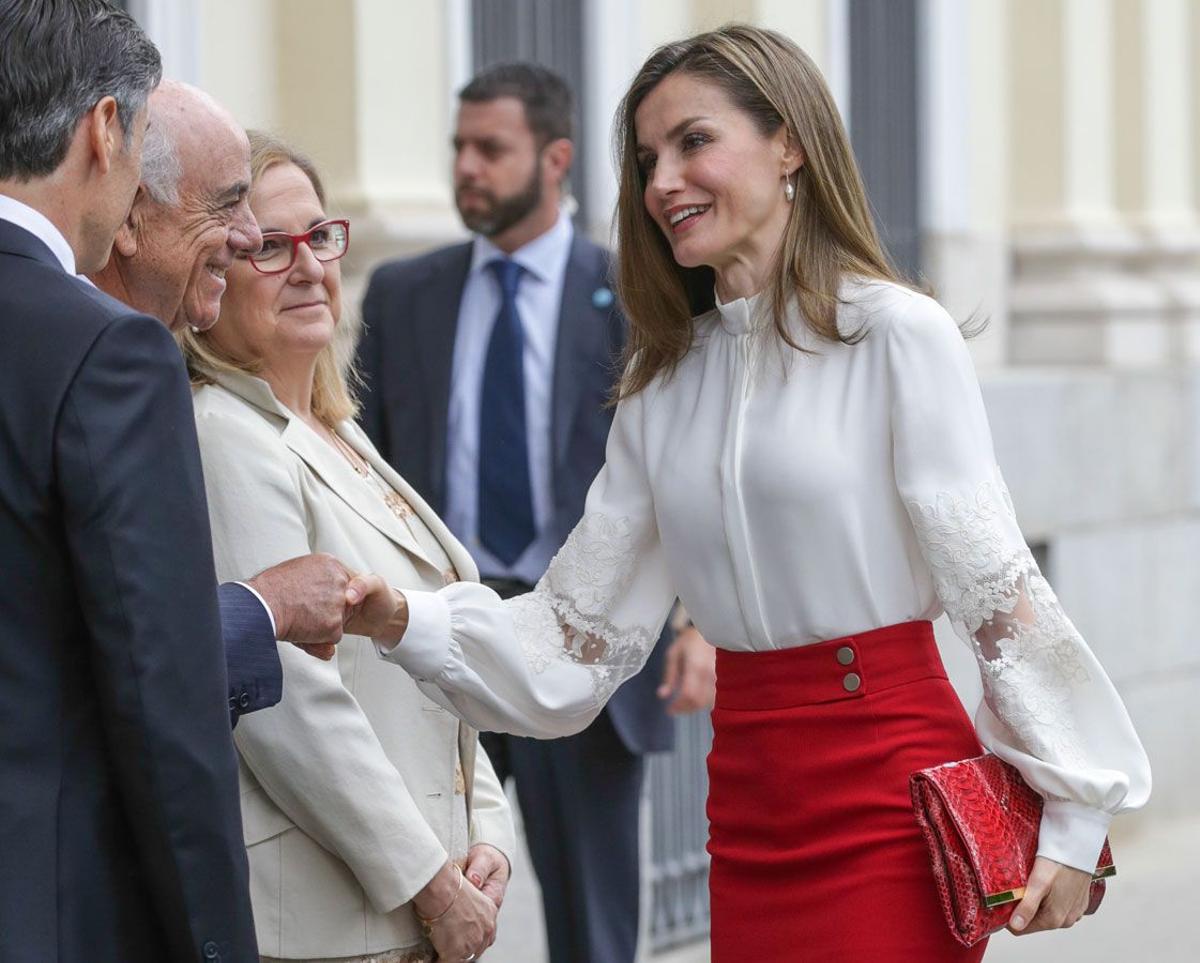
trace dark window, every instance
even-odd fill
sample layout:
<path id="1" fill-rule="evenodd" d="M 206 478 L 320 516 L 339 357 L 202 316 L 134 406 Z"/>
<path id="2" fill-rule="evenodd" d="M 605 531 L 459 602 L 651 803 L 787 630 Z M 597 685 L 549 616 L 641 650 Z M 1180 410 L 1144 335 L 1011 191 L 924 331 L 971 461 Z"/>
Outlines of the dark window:
<path id="1" fill-rule="evenodd" d="M 1050 544 L 1046 542 L 1034 542 L 1029 544 L 1030 551 L 1039 569 L 1048 581 L 1053 581 L 1051 574 L 1052 556 Z"/>
<path id="2" fill-rule="evenodd" d="M 915 278 L 920 270 L 918 135 L 918 0 L 849 0 L 850 107 L 850 133 L 884 243 L 901 271 Z"/>
<path id="3" fill-rule="evenodd" d="M 506 61 L 526 61 L 540 64 L 558 72 L 571 87 L 575 101 L 575 150 L 571 178 L 579 208 L 577 219 L 581 224 L 587 224 L 586 193 L 583 187 L 587 182 L 585 139 L 582 111 L 585 75 L 583 34 L 584 0 L 472 0 L 472 60 L 473 72 Z"/>

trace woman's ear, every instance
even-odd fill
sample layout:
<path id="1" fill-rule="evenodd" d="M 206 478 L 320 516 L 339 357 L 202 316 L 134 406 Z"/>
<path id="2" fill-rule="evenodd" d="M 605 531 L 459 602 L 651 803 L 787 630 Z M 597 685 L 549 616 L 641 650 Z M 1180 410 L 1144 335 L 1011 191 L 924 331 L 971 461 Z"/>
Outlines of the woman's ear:
<path id="1" fill-rule="evenodd" d="M 806 163 L 806 154 L 803 148 L 795 138 L 789 132 L 786 136 L 782 158 L 785 176 L 792 177 Z"/>

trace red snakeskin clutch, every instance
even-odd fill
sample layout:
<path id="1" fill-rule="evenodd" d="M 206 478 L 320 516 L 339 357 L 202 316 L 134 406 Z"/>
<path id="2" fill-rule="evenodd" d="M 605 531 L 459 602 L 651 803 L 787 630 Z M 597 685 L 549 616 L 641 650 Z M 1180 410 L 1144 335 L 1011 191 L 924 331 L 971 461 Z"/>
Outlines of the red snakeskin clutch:
<path id="1" fill-rule="evenodd" d="M 1024 781 L 1016 769 L 990 753 L 985 755 L 912 773 L 910 787 L 915 814 L 928 846 L 938 892 L 951 932 L 962 945 L 971 946 L 1006 925 L 1024 893 L 1026 881 L 1035 860 L 1043 801 Z M 1105 894 L 1105 878 L 1116 875 L 1110 848 L 1106 839 L 1093 880 L 1087 914 L 1095 912 Z"/>

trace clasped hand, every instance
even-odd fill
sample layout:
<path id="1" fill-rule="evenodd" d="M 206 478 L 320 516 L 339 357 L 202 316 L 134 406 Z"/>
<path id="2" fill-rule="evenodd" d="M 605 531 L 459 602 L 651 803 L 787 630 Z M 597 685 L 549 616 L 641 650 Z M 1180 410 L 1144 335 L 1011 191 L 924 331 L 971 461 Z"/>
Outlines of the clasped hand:
<path id="1" fill-rule="evenodd" d="M 310 654 L 325 660 L 330 660 L 344 632 L 392 641 L 402 636 L 407 613 L 403 597 L 392 590 L 379 575 L 355 573 L 331 555 L 319 553 L 294 558 L 266 570 L 247 583 L 265 600 L 275 618 L 277 639 L 294 643 Z"/>
<path id="2" fill-rule="evenodd" d="M 493 943 L 496 935 L 497 915 L 504 896 L 510 871 L 507 858 L 492 846 L 480 844 L 471 848 L 465 869 L 461 872 L 449 861 L 413 899 L 413 906 L 419 916 L 433 921 L 426 931 L 439 960 L 456 961 L 478 959 Z M 460 884 L 460 875 L 466 879 Z"/>

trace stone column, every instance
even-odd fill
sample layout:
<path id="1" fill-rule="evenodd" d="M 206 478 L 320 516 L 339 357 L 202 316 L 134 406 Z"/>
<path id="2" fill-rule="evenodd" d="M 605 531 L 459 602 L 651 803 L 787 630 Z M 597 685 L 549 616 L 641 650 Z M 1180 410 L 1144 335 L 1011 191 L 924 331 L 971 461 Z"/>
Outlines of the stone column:
<path id="1" fill-rule="evenodd" d="M 1019 362 L 1152 366 L 1166 361 L 1172 347 L 1161 288 L 1128 266 L 1143 248 L 1142 239 L 1117 208 L 1115 79 L 1116 5 L 1112 0 L 1013 0 L 1009 5 L 1011 213 L 1015 267 L 1010 308 L 1012 360 Z"/>
<path id="2" fill-rule="evenodd" d="M 1006 23 L 1003 0 L 976 0 L 968 5 L 955 0 L 926 0 L 919 9 L 921 82 L 919 95 L 922 256 L 923 270 L 937 297 L 957 320 L 987 321 L 983 333 L 969 342 L 976 363 L 985 368 L 1006 361 L 1008 264 L 1007 205 L 1007 64 L 1004 57 Z"/>
<path id="3" fill-rule="evenodd" d="M 618 106 L 636 72 L 652 51 L 661 44 L 684 38 L 699 29 L 696 25 L 697 13 L 690 0 L 660 0 L 654 3 L 642 3 L 637 0 L 591 0 L 585 6 L 585 89 L 589 152 L 589 182 L 580 188 L 587 191 L 590 214 L 589 233 L 601 244 L 612 244 L 611 221 L 617 199 L 617 182 L 613 159 L 613 126 Z"/>
<path id="4" fill-rule="evenodd" d="M 199 28 L 201 15 L 199 0 L 126 0 L 125 7 L 138 21 L 159 48 L 166 77 L 194 84 L 200 80 L 202 32 Z"/>
<path id="5" fill-rule="evenodd" d="M 1139 232 L 1143 246 L 1132 266 L 1160 284 L 1171 325 L 1171 356 L 1178 360 L 1200 361 L 1200 278 L 1197 271 L 1200 248 L 1200 223 L 1196 217 L 1194 176 L 1197 158 L 1193 136 L 1195 100 L 1193 56 L 1196 46 L 1192 33 L 1194 4 L 1184 0 L 1128 0 L 1117 5 L 1117 28 L 1114 54 L 1119 75 L 1116 89 L 1117 145 L 1117 204 L 1126 218 Z"/>
<path id="6" fill-rule="evenodd" d="M 285 136 L 316 155 L 334 206 L 354 219 L 352 252 L 344 263 L 351 304 L 356 302 L 367 269 L 379 259 L 444 243 L 464 235 L 452 203 L 450 139 L 453 91 L 462 69 L 451 28 L 458 5 L 430 0 L 407 0 L 402 5 L 385 0 L 350 0 L 332 5 L 322 0 L 289 0 L 276 5 L 274 27 L 278 43 L 276 73 L 278 80 L 277 127 Z"/>
<path id="7" fill-rule="evenodd" d="M 837 103 L 845 124 L 849 124 L 849 69 L 848 0 L 756 0 L 754 22 L 764 27 L 779 31 L 794 40 L 814 61 L 822 73 Z"/>

